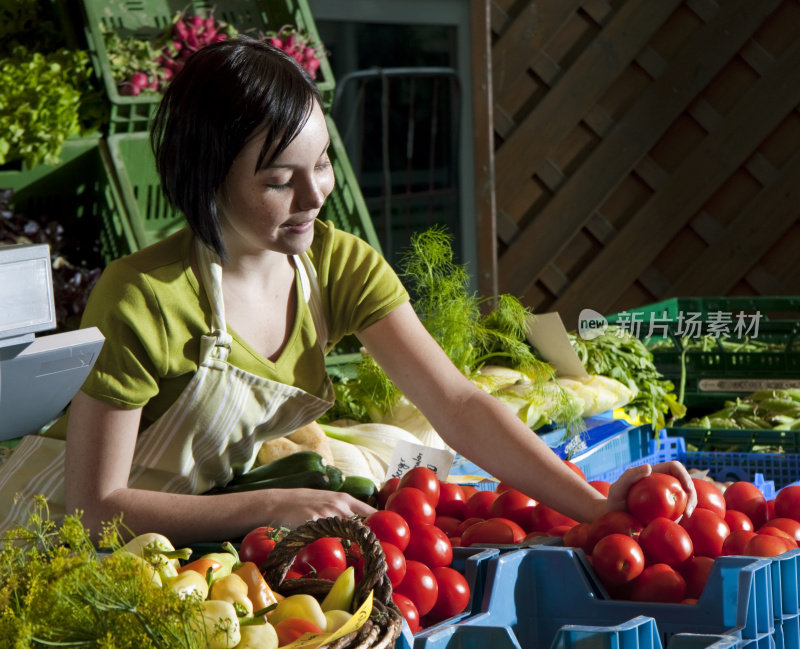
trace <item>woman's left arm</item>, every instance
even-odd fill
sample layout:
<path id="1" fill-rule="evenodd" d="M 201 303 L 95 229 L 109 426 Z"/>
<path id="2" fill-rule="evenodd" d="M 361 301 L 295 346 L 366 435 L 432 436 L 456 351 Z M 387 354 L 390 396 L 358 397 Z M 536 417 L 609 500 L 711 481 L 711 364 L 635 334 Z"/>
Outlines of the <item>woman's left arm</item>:
<path id="1" fill-rule="evenodd" d="M 648 465 L 629 470 L 616 482 L 608 500 L 566 466 L 557 455 L 504 404 L 470 382 L 454 365 L 421 323 L 410 304 L 405 303 L 357 335 L 373 357 L 406 397 L 423 413 L 434 428 L 452 448 L 493 475 L 537 500 L 579 521 L 589 521 L 608 510 L 624 508 L 624 495 L 631 484 L 651 471 Z M 653 468 L 677 475 L 690 496 L 690 512 L 695 500 L 693 485 L 684 467 L 676 462 Z"/>

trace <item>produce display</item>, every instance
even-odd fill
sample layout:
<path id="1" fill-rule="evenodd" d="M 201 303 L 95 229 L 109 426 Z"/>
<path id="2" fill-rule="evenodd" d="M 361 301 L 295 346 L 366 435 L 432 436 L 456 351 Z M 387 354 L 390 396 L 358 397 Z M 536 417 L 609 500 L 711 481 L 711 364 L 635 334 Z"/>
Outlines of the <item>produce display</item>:
<path id="1" fill-rule="evenodd" d="M 186 59 L 194 52 L 211 43 L 235 37 L 239 33 L 235 26 L 218 19 L 212 9 L 205 14 L 189 15 L 185 12 L 177 12 L 169 26 L 150 39 L 133 36 L 122 37 L 116 31 L 104 30 L 104 39 L 112 74 L 121 95 L 134 96 L 144 93 L 162 93 L 174 74 L 182 68 Z M 296 58 L 311 76 L 315 77 L 320 65 L 320 48 L 312 45 L 309 36 L 289 26 L 285 26 L 279 30 L 261 31 L 247 35 L 266 41 Z"/>
<path id="2" fill-rule="evenodd" d="M 701 417 L 694 417 L 681 423 L 682 427 L 761 430 L 800 430 L 800 389 L 783 389 L 779 390 L 761 390 L 734 401 L 725 401 L 722 408 Z"/>
<path id="3" fill-rule="evenodd" d="M 69 48 L 61 31 L 57 27 L 52 4 L 35 0 L 13 0 L 0 6 L 0 166 L 11 163 L 32 168 L 40 164 L 54 165 L 59 162 L 63 143 L 67 138 L 84 135 L 97 130 L 106 116 L 104 100 L 92 77 L 92 68 L 87 50 Z"/>

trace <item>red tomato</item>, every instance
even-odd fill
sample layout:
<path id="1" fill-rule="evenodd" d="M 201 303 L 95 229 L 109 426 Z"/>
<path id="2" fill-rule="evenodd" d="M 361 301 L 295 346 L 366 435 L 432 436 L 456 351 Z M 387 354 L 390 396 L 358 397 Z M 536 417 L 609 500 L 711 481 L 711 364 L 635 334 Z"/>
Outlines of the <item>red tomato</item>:
<path id="1" fill-rule="evenodd" d="M 563 525 L 558 525 L 547 530 L 546 535 L 553 537 L 563 537 L 565 533 L 571 529 L 575 524 L 565 524 Z"/>
<path id="2" fill-rule="evenodd" d="M 638 541 L 642 548 L 649 564 L 663 563 L 673 567 L 678 567 L 687 561 L 692 555 L 693 551 L 692 542 L 688 532 L 673 520 L 663 517 L 658 517 L 647 524 L 638 537 Z"/>
<path id="3" fill-rule="evenodd" d="M 699 598 L 704 588 L 714 564 L 714 559 L 706 556 L 694 556 L 678 570 L 686 583 L 686 591 L 685 598 L 690 598 L 695 599 Z"/>
<path id="4" fill-rule="evenodd" d="M 302 548 L 295 557 L 292 567 L 303 575 L 316 574 L 325 569 L 329 569 L 326 574 L 331 574 L 335 569 L 342 573 L 347 566 L 347 559 L 342 541 L 335 537 L 324 537 L 315 540 Z"/>
<path id="5" fill-rule="evenodd" d="M 610 482 L 603 480 L 590 480 L 589 484 L 602 494 L 607 497 L 608 496 L 611 484 Z"/>
<path id="6" fill-rule="evenodd" d="M 592 565 L 600 580 L 605 584 L 617 585 L 629 582 L 639 576 L 644 569 L 645 561 L 644 553 L 638 542 L 629 536 L 624 534 L 615 533 L 606 536 L 599 540 L 594 548 L 592 556 Z"/>
<path id="7" fill-rule="evenodd" d="M 563 526 L 574 526 L 578 522 L 542 503 L 538 503 L 534 508 L 530 514 L 530 519 L 527 525 L 529 530 L 533 530 L 548 531 L 556 527 Z M 527 527 L 521 524 L 523 528 Z"/>
<path id="8" fill-rule="evenodd" d="M 522 527 L 525 531 L 531 531 L 531 513 L 537 505 L 536 501 L 528 496 L 517 490 L 510 488 L 498 493 L 500 494 L 489 504 L 489 511 L 490 517 L 502 517 L 512 520 Z"/>
<path id="9" fill-rule="evenodd" d="M 409 487 L 413 487 L 418 489 L 424 493 L 433 507 L 436 508 L 439 499 L 440 491 L 440 482 L 435 471 L 423 466 L 419 466 L 411 469 L 402 476 L 398 484 L 398 488 Z"/>
<path id="10" fill-rule="evenodd" d="M 726 510 L 726 505 L 723 493 L 716 485 L 709 481 L 699 478 L 692 478 L 697 496 L 697 507 L 709 510 L 724 518 Z"/>
<path id="11" fill-rule="evenodd" d="M 433 621 L 441 621 L 462 613 L 467 608 L 470 597 L 470 589 L 466 578 L 456 570 L 450 567 L 438 567 L 433 570 L 438 586 L 438 594 L 436 602 L 427 616 Z"/>
<path id="12" fill-rule="evenodd" d="M 797 543 L 793 536 L 784 530 L 769 524 L 766 524 L 757 530 L 757 534 L 766 534 L 780 538 L 790 544 L 790 549 L 797 547 Z"/>
<path id="13" fill-rule="evenodd" d="M 742 553 L 747 556 L 771 557 L 780 555 L 793 548 L 787 539 L 769 534 L 756 533 L 745 545 Z"/>
<path id="14" fill-rule="evenodd" d="M 410 530 L 409 525 L 401 514 L 395 511 L 385 510 L 379 510 L 366 517 L 364 523 L 375 535 L 379 541 L 385 541 L 391 543 L 396 546 L 403 552 L 407 546 L 410 538 Z"/>
<path id="15" fill-rule="evenodd" d="M 462 484 L 461 487 L 464 494 L 465 502 L 475 493 L 479 491 L 476 486 Z"/>
<path id="16" fill-rule="evenodd" d="M 572 527 L 564 534 L 563 539 L 564 546 L 569 547 L 582 548 L 586 554 L 591 554 L 591 548 L 587 551 L 589 535 L 590 527 L 590 523 L 582 522 Z"/>
<path id="17" fill-rule="evenodd" d="M 313 574 L 314 577 L 320 579 L 324 579 L 332 581 L 335 581 L 342 572 L 338 567 L 329 566 L 320 570 Z"/>
<path id="18" fill-rule="evenodd" d="M 591 554 L 591 550 L 599 539 L 611 533 L 620 533 L 629 535 L 633 538 L 637 538 L 644 526 L 643 524 L 630 513 L 617 511 L 613 511 L 603 514 L 589 524 L 590 526 L 588 534 L 587 545 L 588 549 L 587 554 Z"/>
<path id="19" fill-rule="evenodd" d="M 565 465 L 569 468 L 585 481 L 586 477 L 582 469 L 576 464 L 569 460 L 565 459 L 563 461 Z"/>
<path id="20" fill-rule="evenodd" d="M 390 495 L 396 491 L 400 478 L 396 477 L 397 478 L 391 478 L 385 481 L 378 492 L 377 497 L 380 508 L 385 508 L 386 501 Z"/>
<path id="21" fill-rule="evenodd" d="M 790 485 L 781 489 L 777 494 L 775 500 L 775 516 L 785 518 L 789 518 L 800 521 L 800 486 L 796 485 Z"/>
<path id="22" fill-rule="evenodd" d="M 491 491 L 478 491 L 467 499 L 465 511 L 467 517 L 478 517 L 487 519 L 492 517 L 490 507 L 493 501 L 499 497 L 498 493 Z"/>
<path id="23" fill-rule="evenodd" d="M 394 590 L 399 593 L 408 597 L 414 604 L 420 616 L 427 615 L 435 604 L 438 596 L 438 584 L 432 570 L 422 562 L 406 559 L 406 576 Z"/>
<path id="24" fill-rule="evenodd" d="M 768 514 L 766 499 L 760 490 L 752 483 L 745 481 L 737 481 L 730 485 L 726 490 L 724 494 L 727 508 L 742 512 L 748 516 L 756 529 L 760 527 L 766 522 Z"/>
<path id="25" fill-rule="evenodd" d="M 461 519 L 465 518 L 465 504 L 466 500 L 463 489 L 460 484 L 451 483 L 440 481 L 440 490 L 438 503 L 435 509 L 438 515 L 452 517 Z"/>
<path id="26" fill-rule="evenodd" d="M 416 633 L 421 630 L 419 613 L 411 599 L 393 590 L 392 594 L 392 598 L 403 616 L 407 622 L 412 633 Z"/>
<path id="27" fill-rule="evenodd" d="M 740 530 L 754 532 L 755 530 L 752 522 L 747 515 L 739 511 L 731 509 L 727 509 L 724 518 L 732 532 Z"/>
<path id="28" fill-rule="evenodd" d="M 277 635 L 279 647 L 286 645 L 296 640 L 306 633 L 320 633 L 324 630 L 321 629 L 314 623 L 304 618 L 296 617 L 289 617 L 283 619 L 274 626 Z"/>
<path id="29" fill-rule="evenodd" d="M 768 520 L 777 517 L 775 513 L 775 507 L 776 499 L 771 499 L 767 501 L 767 516 Z"/>
<path id="30" fill-rule="evenodd" d="M 453 536 L 458 534 L 458 530 L 462 522 L 461 519 L 453 517 L 437 515 L 434 524 L 447 534 L 449 536 Z"/>
<path id="31" fill-rule="evenodd" d="M 498 494 L 502 493 L 507 490 L 512 488 L 509 484 L 503 481 L 501 481 L 496 484 L 495 490 Z"/>
<path id="32" fill-rule="evenodd" d="M 286 528 L 277 528 L 266 526 L 262 526 L 254 529 L 247 533 L 241 542 L 239 550 L 239 557 L 242 562 L 253 562 L 259 567 L 263 565 L 276 543 L 283 539 L 288 531 Z"/>
<path id="33" fill-rule="evenodd" d="M 777 527 L 787 533 L 794 539 L 796 543 L 800 543 L 800 521 L 790 518 L 779 518 L 781 517 L 768 520 L 765 526 Z M 764 527 L 758 529 L 760 534 L 764 528 Z"/>
<path id="34" fill-rule="evenodd" d="M 465 529 L 461 536 L 461 545 L 467 547 L 474 545 L 488 544 L 495 545 L 505 545 L 518 544 L 525 536 L 524 530 L 514 522 L 507 519 L 494 517 L 481 522 L 476 523 Z"/>
<path id="35" fill-rule="evenodd" d="M 402 551 L 396 546 L 387 542 L 381 542 L 380 544 L 384 552 L 386 564 L 386 574 L 390 581 L 393 589 L 403 580 L 406 570 L 406 558 Z"/>
<path id="36" fill-rule="evenodd" d="M 627 496 L 627 510 L 645 525 L 656 518 L 663 517 L 675 521 L 683 514 L 688 497 L 677 478 L 671 475 L 663 473 L 653 473 L 634 483 L 629 490 Z"/>
<path id="37" fill-rule="evenodd" d="M 364 563 L 364 559 L 362 551 L 358 544 L 351 542 L 346 539 L 342 539 L 344 545 L 347 562 L 347 567 L 354 567 L 356 583 L 363 577 Z"/>
<path id="38" fill-rule="evenodd" d="M 414 487 L 401 487 L 391 494 L 387 500 L 385 509 L 400 514 L 406 521 L 410 527 L 425 524 L 433 524 L 435 521 L 435 509 L 430 503 L 426 495 L 420 490 Z"/>
<path id="39" fill-rule="evenodd" d="M 457 530 L 457 535 L 462 536 L 464 531 L 475 523 L 482 522 L 487 519 L 479 517 L 470 517 L 461 522 Z"/>
<path id="40" fill-rule="evenodd" d="M 714 558 L 721 555 L 723 543 L 730 533 L 730 528 L 723 518 L 713 511 L 697 507 L 693 512 L 691 517 L 684 516 L 679 523 L 688 532 L 691 539 L 695 555 L 700 556 Z"/>
<path id="41" fill-rule="evenodd" d="M 639 576 L 632 582 L 629 594 L 630 598 L 635 601 L 652 602 L 677 603 L 684 599 L 687 588 L 686 581 L 675 569 L 665 563 L 656 563 L 646 567 Z"/>
<path id="42" fill-rule="evenodd" d="M 721 555 L 725 556 L 732 555 L 744 555 L 744 549 L 750 539 L 757 534 L 751 530 L 736 530 L 731 532 L 729 536 L 725 540 L 722 547 Z"/>
<path id="43" fill-rule="evenodd" d="M 411 535 L 409 543 L 404 552 L 407 559 L 419 561 L 432 568 L 449 565 L 453 558 L 453 551 L 448 536 L 439 528 L 434 525 L 418 525 L 411 528 Z"/>

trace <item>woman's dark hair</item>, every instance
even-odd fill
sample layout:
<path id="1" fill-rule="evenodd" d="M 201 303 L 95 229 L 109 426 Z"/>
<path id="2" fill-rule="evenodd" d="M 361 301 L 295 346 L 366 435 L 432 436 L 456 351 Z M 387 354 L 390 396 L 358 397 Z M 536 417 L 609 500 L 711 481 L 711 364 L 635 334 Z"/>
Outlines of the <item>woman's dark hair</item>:
<path id="1" fill-rule="evenodd" d="M 293 140 L 307 121 L 315 101 L 321 104 L 320 94 L 315 83 L 295 59 L 271 45 L 251 38 L 241 36 L 206 46 L 194 53 L 169 84 L 154 119 L 151 132 L 151 142 L 162 187 L 171 204 L 182 211 L 195 234 L 224 259 L 225 253 L 216 201 L 217 193 L 236 157 L 254 131 L 265 128 L 264 142 L 254 173 L 272 162 Z"/>

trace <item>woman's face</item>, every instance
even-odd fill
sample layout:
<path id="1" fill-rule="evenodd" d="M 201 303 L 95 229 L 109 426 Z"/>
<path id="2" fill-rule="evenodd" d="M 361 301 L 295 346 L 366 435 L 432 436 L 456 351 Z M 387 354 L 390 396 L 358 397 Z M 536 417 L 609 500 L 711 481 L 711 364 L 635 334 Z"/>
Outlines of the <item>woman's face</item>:
<path id="1" fill-rule="evenodd" d="M 322 109 L 315 103 L 310 117 L 298 135 L 270 166 L 253 173 L 263 142 L 263 133 L 257 133 L 247 142 L 233 163 L 219 193 L 219 201 L 222 231 L 229 254 L 243 253 L 248 254 L 271 251 L 287 254 L 298 254 L 308 249 L 312 242 L 314 221 L 325 200 L 334 187 L 334 174 L 328 155 L 329 135 Z"/>

